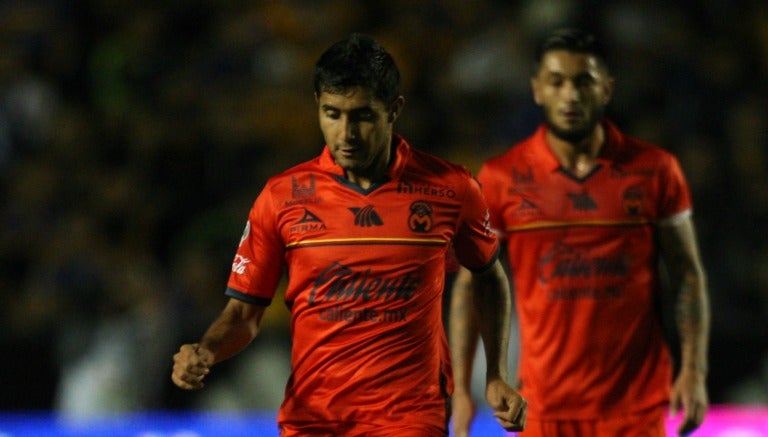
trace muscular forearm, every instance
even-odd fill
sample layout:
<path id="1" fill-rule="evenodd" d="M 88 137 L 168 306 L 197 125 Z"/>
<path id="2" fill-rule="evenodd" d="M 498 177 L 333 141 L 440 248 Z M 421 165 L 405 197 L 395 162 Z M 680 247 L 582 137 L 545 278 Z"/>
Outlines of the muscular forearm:
<path id="1" fill-rule="evenodd" d="M 660 227 L 660 242 L 676 295 L 675 318 L 681 343 L 681 366 L 685 369 L 697 370 L 706 373 L 707 369 L 707 350 L 709 337 L 710 311 L 707 290 L 706 274 L 700 259 L 699 252 L 692 220 L 689 217 L 674 225 Z"/>
<path id="2" fill-rule="evenodd" d="M 452 288 L 449 323 L 449 337 L 452 357 L 454 376 L 455 391 L 462 393 L 469 393 L 470 389 L 473 360 L 477 345 L 478 333 L 476 322 L 476 317 L 472 300 L 471 275 L 467 270 L 463 269 L 457 276 Z"/>
<path id="3" fill-rule="evenodd" d="M 473 297 L 474 304 L 478 315 L 477 319 L 478 329 L 483 340 L 488 367 L 486 376 L 488 380 L 495 378 L 507 379 L 507 353 L 511 313 L 511 299 L 508 281 L 501 265 L 498 261 L 491 270 L 481 275 L 475 275 L 473 283 L 474 290 Z"/>
<path id="4" fill-rule="evenodd" d="M 215 363 L 225 360 L 235 355 L 245 348 L 258 334 L 261 317 L 263 313 L 263 308 L 256 307 L 231 300 L 220 315 L 212 324 L 199 342 L 199 347 L 209 350 L 213 354 Z"/>
<path id="5" fill-rule="evenodd" d="M 684 275 L 680 282 L 676 306 L 676 322 L 681 343 L 681 367 L 706 373 L 708 368 L 707 361 L 707 353 L 710 325 L 710 312 L 708 299 L 706 291 L 706 279 L 704 273 L 700 271 L 694 271 Z"/>

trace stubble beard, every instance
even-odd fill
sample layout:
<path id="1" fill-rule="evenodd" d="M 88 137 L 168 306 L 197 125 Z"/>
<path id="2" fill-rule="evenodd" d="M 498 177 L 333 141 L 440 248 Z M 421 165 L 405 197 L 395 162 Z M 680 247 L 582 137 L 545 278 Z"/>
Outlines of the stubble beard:
<path id="1" fill-rule="evenodd" d="M 574 144 L 580 143 L 590 137 L 594 132 L 596 127 L 600 122 L 604 115 L 604 108 L 597 108 L 590 118 L 582 127 L 567 129 L 561 128 L 555 124 L 549 115 L 545 110 L 545 122 L 550 132 L 564 141 Z"/>

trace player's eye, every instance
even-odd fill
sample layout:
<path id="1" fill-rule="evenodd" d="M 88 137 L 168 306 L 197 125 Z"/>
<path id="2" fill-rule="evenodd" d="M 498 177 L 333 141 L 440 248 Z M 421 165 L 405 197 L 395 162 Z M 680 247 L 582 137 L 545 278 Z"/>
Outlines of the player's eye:
<path id="1" fill-rule="evenodd" d="M 340 112 L 336 110 L 331 110 L 329 109 L 324 111 L 325 116 L 332 119 L 338 119 L 340 116 Z"/>
<path id="2" fill-rule="evenodd" d="M 375 120 L 376 116 L 376 115 L 373 111 L 367 110 L 362 111 L 356 112 L 352 118 L 356 121 L 363 122 L 370 122 Z"/>

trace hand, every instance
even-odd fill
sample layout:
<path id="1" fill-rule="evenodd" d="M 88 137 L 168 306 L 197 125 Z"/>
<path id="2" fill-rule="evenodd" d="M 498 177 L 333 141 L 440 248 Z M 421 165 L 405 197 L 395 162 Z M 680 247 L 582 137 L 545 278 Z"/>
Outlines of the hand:
<path id="1" fill-rule="evenodd" d="M 678 429 L 678 434 L 682 436 L 687 435 L 699 427 L 703 420 L 708 407 L 708 397 L 705 384 L 705 374 L 698 370 L 687 368 L 683 368 L 673 384 L 671 396 L 670 409 L 672 415 L 676 415 L 679 411 L 681 407 L 684 414 L 683 419 Z"/>
<path id="2" fill-rule="evenodd" d="M 475 404 L 470 393 L 466 392 L 459 393 L 455 392 L 452 397 L 453 435 L 455 437 L 468 437 L 470 428 L 475 415 L 476 409 Z"/>
<path id="3" fill-rule="evenodd" d="M 496 379 L 488 382 L 486 388 L 486 398 L 488 403 L 494 410 L 494 415 L 501 426 L 508 431 L 523 431 L 525 426 L 527 411 L 527 401 L 520 394 L 501 379 Z"/>
<path id="4" fill-rule="evenodd" d="M 183 389 L 190 390 L 202 389 L 204 385 L 202 381 L 209 372 L 214 360 L 213 353 L 206 349 L 200 347 L 198 343 L 182 345 L 177 353 L 173 356 L 174 362 L 173 370 L 171 378 L 175 385 Z"/>

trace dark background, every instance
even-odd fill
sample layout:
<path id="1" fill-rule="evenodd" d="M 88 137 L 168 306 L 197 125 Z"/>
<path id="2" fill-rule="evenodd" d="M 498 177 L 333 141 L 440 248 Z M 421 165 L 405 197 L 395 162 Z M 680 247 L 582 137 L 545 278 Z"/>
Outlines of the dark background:
<path id="1" fill-rule="evenodd" d="M 224 304 L 223 292 L 230 264 L 251 203 L 269 175 L 318 154 L 322 144 L 312 95 L 311 68 L 324 48 L 354 30 L 370 33 L 392 52 L 402 70 L 406 108 L 396 127 L 413 145 L 478 170 L 481 161 L 531 133 L 541 118 L 530 96 L 528 80 L 534 41 L 561 24 L 579 24 L 594 30 L 608 47 L 617 90 L 608 115 L 624 130 L 678 154 L 694 195 L 695 220 L 710 284 L 713 311 L 709 394 L 714 403 L 768 403 L 768 238 L 767 139 L 768 5 L 763 1 L 520 1 L 432 1 L 392 0 L 387 2 L 305 1 L 121 1 L 5 0 L 0 3 L 0 323 L 3 358 L 0 365 L 0 409 L 54 409 L 69 414 L 176 408 L 273 408 L 280 399 L 287 354 L 286 311 L 278 302 L 268 313 L 264 335 L 252 349 L 260 353 L 221 365 L 205 393 L 183 394 L 169 383 L 171 357 L 180 342 L 195 341 Z"/>

